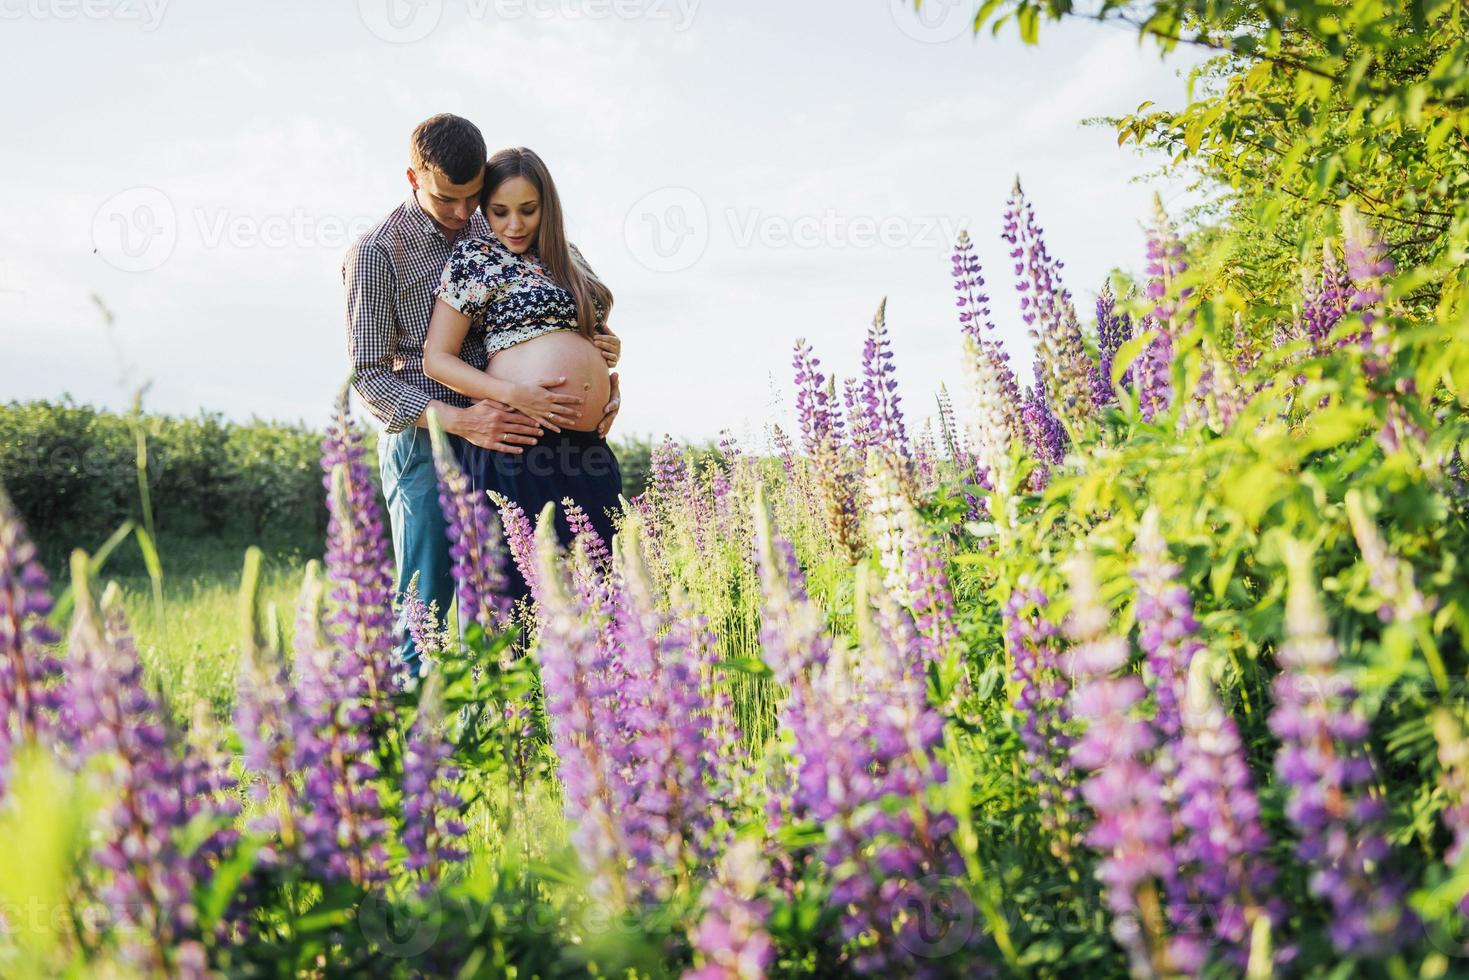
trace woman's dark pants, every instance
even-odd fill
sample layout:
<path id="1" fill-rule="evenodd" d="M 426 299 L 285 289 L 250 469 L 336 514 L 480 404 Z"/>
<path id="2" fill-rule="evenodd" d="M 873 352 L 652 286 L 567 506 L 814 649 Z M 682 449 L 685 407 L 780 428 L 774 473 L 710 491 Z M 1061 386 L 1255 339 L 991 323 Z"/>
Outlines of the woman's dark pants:
<path id="1" fill-rule="evenodd" d="M 573 537 L 561 501 L 568 496 L 586 512 L 594 528 L 610 548 L 614 528 L 612 514 L 619 510 L 622 484 L 619 462 L 606 440 L 593 432 L 565 430 L 559 433 L 546 432 L 535 446 L 527 446 L 521 455 L 487 450 L 466 441 L 461 443 L 460 459 L 474 491 L 495 490 L 520 506 L 533 525 L 547 502 L 555 502 L 555 527 L 562 547 L 569 547 Z M 511 598 L 518 601 L 528 596 L 528 586 L 513 562 L 508 562 L 507 573 Z"/>

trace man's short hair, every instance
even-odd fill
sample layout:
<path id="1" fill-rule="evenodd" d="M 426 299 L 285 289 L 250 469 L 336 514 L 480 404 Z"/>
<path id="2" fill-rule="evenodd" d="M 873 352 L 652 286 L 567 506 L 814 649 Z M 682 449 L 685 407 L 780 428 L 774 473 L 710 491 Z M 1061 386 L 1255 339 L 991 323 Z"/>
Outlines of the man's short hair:
<path id="1" fill-rule="evenodd" d="M 410 165 L 418 171 L 437 171 L 454 184 L 465 184 L 482 174 L 486 163 L 487 153 L 485 141 L 479 129 L 467 119 L 448 113 L 440 113 L 420 123 L 413 132 L 410 144 Z"/>

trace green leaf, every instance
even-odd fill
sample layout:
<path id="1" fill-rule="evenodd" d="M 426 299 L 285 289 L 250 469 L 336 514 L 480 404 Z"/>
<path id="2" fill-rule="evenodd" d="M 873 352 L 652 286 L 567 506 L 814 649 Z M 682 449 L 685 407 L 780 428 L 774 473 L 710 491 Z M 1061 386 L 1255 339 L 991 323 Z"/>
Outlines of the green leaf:
<path id="1" fill-rule="evenodd" d="M 1114 386 L 1120 385 L 1123 376 L 1134 361 L 1151 341 L 1158 335 L 1158 331 L 1152 330 L 1133 337 L 1122 344 L 1114 358 L 1110 380 Z"/>
<path id="2" fill-rule="evenodd" d="M 202 929 L 206 934 L 211 933 L 224 914 L 237 890 L 240 882 L 253 866 L 256 855 L 264 845 L 264 839 L 252 835 L 244 837 L 227 859 L 221 862 L 212 875 L 207 886 L 202 892 L 197 903 Z"/>

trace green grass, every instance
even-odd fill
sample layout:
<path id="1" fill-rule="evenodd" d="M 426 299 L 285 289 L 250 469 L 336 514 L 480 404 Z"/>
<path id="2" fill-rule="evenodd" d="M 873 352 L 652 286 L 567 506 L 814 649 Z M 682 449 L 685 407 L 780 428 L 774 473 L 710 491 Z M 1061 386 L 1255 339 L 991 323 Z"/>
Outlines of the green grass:
<path id="1" fill-rule="evenodd" d="M 164 535 L 157 546 L 163 571 L 162 616 L 135 540 L 123 542 L 97 575 L 98 585 L 116 581 L 151 686 L 164 692 L 174 712 L 182 717 L 202 698 L 219 718 L 227 717 L 234 697 L 235 670 L 240 648 L 239 586 L 247 541 L 204 537 L 174 538 Z M 307 560 L 319 555 L 320 544 L 294 547 L 279 541 L 266 543 L 261 584 L 262 606 L 275 605 L 288 644 L 292 635 L 297 597 Z M 63 564 L 54 557 L 47 563 L 59 590 L 64 587 Z"/>

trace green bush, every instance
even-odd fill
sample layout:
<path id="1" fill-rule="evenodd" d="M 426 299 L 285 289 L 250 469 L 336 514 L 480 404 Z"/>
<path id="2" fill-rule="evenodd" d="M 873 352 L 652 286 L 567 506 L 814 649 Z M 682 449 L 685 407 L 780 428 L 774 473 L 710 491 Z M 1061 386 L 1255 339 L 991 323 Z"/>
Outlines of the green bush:
<path id="1" fill-rule="evenodd" d="M 320 434 L 304 426 L 268 422 L 230 423 L 217 413 L 202 412 L 194 418 L 124 415 L 77 404 L 66 396 L 59 401 L 11 402 L 0 407 L 0 479 L 46 555 L 78 543 L 96 544 L 126 520 L 142 520 L 138 440 L 146 447 L 144 468 L 153 514 L 159 533 L 172 536 L 268 536 L 288 540 L 319 540 L 325 528 L 319 461 Z"/>

